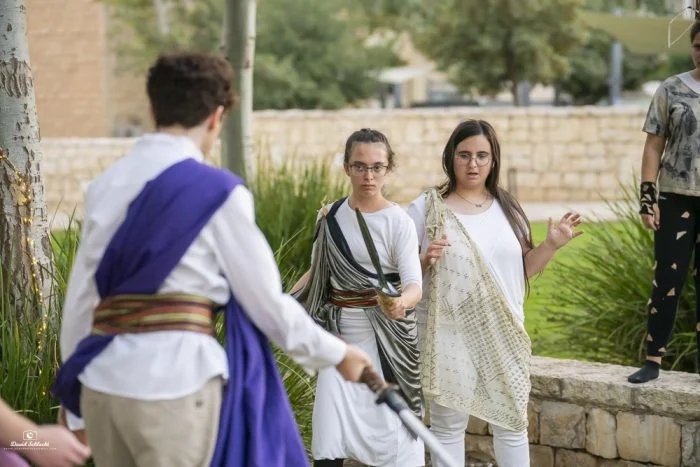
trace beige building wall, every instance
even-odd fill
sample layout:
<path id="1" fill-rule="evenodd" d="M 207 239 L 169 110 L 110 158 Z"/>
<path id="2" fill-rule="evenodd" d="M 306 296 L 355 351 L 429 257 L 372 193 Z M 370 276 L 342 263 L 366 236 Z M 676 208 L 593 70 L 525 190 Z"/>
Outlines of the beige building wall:
<path id="1" fill-rule="evenodd" d="M 110 121 L 106 97 L 106 53 L 105 6 L 93 0 L 26 0 L 28 15 L 28 36 L 31 62 L 35 83 L 37 104 L 42 136 L 46 137 L 69 136 L 94 137 L 110 135 Z"/>
<path id="2" fill-rule="evenodd" d="M 28 36 L 30 56 L 36 89 L 36 97 L 42 137 L 104 137 L 128 134 L 128 129 L 138 126 L 149 128 L 144 80 L 143 76 L 135 77 L 133 73 L 123 72 L 117 63 L 116 55 L 110 44 L 110 21 L 108 7 L 96 0 L 26 0 L 28 15 Z"/>

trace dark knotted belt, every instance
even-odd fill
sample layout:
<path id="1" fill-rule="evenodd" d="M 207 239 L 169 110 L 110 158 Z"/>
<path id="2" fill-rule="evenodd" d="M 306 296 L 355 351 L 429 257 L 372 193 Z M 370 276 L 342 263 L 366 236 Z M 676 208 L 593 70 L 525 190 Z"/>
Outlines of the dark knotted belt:
<path id="1" fill-rule="evenodd" d="M 195 295 L 171 293 L 173 294 L 141 295 L 116 295 L 105 299 L 97 307 L 94 314 L 92 334 L 101 335 L 111 335 L 165 331 L 190 331 L 215 336 L 214 321 L 214 315 L 217 305 L 208 299 Z"/>

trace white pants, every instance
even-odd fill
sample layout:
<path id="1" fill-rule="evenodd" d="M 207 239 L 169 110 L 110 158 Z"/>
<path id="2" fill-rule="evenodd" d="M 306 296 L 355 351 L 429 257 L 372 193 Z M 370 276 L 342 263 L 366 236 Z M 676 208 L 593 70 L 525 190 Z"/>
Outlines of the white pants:
<path id="1" fill-rule="evenodd" d="M 467 427 L 469 415 L 443 406 L 431 400 L 430 405 L 430 430 L 438 439 L 452 457 L 457 461 L 457 466 L 465 467 L 465 432 Z M 530 467 L 528 437 L 527 432 L 516 432 L 492 425 L 496 461 L 499 467 Z M 436 457 L 432 455 L 432 466 L 437 467 L 446 467 Z"/>

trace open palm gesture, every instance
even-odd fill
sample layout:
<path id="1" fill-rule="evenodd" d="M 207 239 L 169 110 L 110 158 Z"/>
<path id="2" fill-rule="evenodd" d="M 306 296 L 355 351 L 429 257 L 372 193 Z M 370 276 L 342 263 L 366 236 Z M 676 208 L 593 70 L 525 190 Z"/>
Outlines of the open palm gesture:
<path id="1" fill-rule="evenodd" d="M 558 249 L 567 244 L 570 240 L 583 234 L 583 231 L 577 231 L 574 229 L 582 223 L 581 215 L 577 213 L 567 212 L 561 219 L 557 225 L 553 225 L 552 219 L 549 218 L 547 234 L 545 241 L 547 244 L 555 249 Z"/>

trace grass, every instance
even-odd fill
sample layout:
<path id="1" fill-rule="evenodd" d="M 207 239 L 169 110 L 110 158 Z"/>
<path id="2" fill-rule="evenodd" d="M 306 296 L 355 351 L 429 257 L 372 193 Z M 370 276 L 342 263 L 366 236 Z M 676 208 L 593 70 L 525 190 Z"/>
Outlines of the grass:
<path id="1" fill-rule="evenodd" d="M 531 289 L 524 306 L 526 329 L 531 338 L 533 346 L 533 354 L 545 356 L 564 358 L 573 358 L 574 356 L 567 351 L 557 332 L 549 322 L 549 315 L 556 309 L 557 299 L 562 279 L 557 275 L 557 269 L 563 267 L 576 267 L 578 254 L 586 248 L 590 243 L 598 229 L 609 227 L 610 223 L 601 222 L 585 224 L 582 228 L 585 234 L 573 240 L 559 251 L 541 274 L 530 279 Z M 546 237 L 547 223 L 541 222 L 532 224 L 532 231 L 533 239 L 536 245 L 540 244 Z"/>

